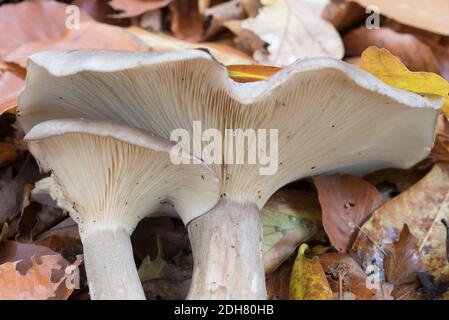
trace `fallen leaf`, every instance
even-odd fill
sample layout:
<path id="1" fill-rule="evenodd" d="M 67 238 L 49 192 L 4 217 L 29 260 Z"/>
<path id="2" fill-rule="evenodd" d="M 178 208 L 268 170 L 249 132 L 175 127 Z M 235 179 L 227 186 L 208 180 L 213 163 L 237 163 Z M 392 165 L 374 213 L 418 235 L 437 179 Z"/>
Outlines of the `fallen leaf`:
<path id="1" fill-rule="evenodd" d="M 31 257 L 32 265 L 30 269 L 29 268 L 24 276 L 16 270 L 17 262 L 8 262 L 0 265 L 0 285 L 2 289 L 0 292 L 0 300 L 44 300 L 52 298 L 56 298 L 56 292 L 60 287 L 64 288 L 62 295 L 57 298 L 63 300 L 69 297 L 73 290 L 66 287 L 64 282 L 66 278 L 64 270 L 69 264 L 59 255 L 46 255 L 39 258 L 40 261 L 33 256 Z M 64 275 L 55 282 L 51 281 L 55 270 L 61 271 Z"/>
<path id="2" fill-rule="evenodd" d="M 2 167 L 10 163 L 15 160 L 18 156 L 17 151 L 14 145 L 9 143 L 1 142 L 0 143 L 0 167 Z"/>
<path id="3" fill-rule="evenodd" d="M 299 248 L 297 257 L 294 263 L 290 281 L 290 289 L 289 291 L 290 299 L 295 300 L 333 300 L 333 294 L 317 256 L 312 259 L 305 257 L 305 253 L 308 249 L 307 244 L 302 244 Z"/>
<path id="4" fill-rule="evenodd" d="M 282 69 L 276 67 L 257 65 L 228 65 L 227 67 L 229 75 L 234 81 L 239 82 L 251 82 L 258 81 L 266 79 Z"/>
<path id="5" fill-rule="evenodd" d="M 265 6 L 260 9 L 259 13 L 256 17 L 247 19 L 242 22 L 242 27 L 251 31 L 258 35 L 262 40 L 269 44 L 268 49 L 269 54 L 268 56 L 258 52 L 254 52 L 254 58 L 261 63 L 278 66 L 283 66 L 288 65 L 299 59 L 307 57 L 323 56 L 327 56 L 341 59 L 344 54 L 344 48 L 339 34 L 331 24 L 320 17 L 321 12 L 317 12 L 317 8 L 314 2 L 303 0 L 261 0 Z"/>
<path id="6" fill-rule="evenodd" d="M 364 179 L 373 185 L 375 185 L 379 192 L 383 194 L 382 190 L 390 187 L 389 194 L 383 197 L 388 200 L 396 196 L 409 188 L 415 184 L 421 179 L 423 178 L 428 171 L 424 170 L 420 170 L 416 168 L 412 168 L 410 169 L 385 169 L 374 172 L 364 176 Z"/>
<path id="7" fill-rule="evenodd" d="M 143 43 L 126 31 L 126 29 L 96 22 L 86 22 L 81 25 L 80 29 L 74 29 L 68 30 L 61 39 L 31 42 L 22 46 L 5 57 L 5 61 L 15 63 L 25 68 L 28 56 L 39 51 L 56 50 L 107 50 L 138 51 L 146 49 Z"/>
<path id="8" fill-rule="evenodd" d="M 142 282 L 148 281 L 150 280 L 159 279 L 163 277 L 163 272 L 168 262 L 163 258 L 163 250 L 161 241 L 159 235 L 157 238 L 157 244 L 158 252 L 156 258 L 152 260 L 148 254 L 142 262 L 138 270 L 139 277 Z"/>
<path id="9" fill-rule="evenodd" d="M 4 112 L 13 108 L 17 106 L 17 100 L 20 93 L 23 90 L 25 83 L 23 79 L 15 73 L 9 70 L 0 71 L 0 116 Z"/>
<path id="10" fill-rule="evenodd" d="M 285 262 L 274 271 L 266 276 L 266 286 L 267 290 L 268 300 L 289 300 L 289 291 L 290 277 L 292 273 L 293 264 L 294 260 L 291 259 Z"/>
<path id="11" fill-rule="evenodd" d="M 367 287 L 367 277 L 357 262 L 348 255 L 344 253 L 328 253 L 318 256 L 319 260 L 327 277 L 330 286 L 336 297 L 343 296 L 347 292 L 348 292 L 354 295 L 355 299 L 360 300 L 371 300 L 375 295 L 375 290 L 369 289 Z"/>
<path id="12" fill-rule="evenodd" d="M 237 37 L 234 37 L 233 41 L 235 45 L 240 51 L 253 55 L 255 52 L 259 55 L 267 56 L 269 53 L 267 49 L 269 44 L 261 39 L 258 35 L 251 31 L 242 27 L 243 21 L 245 20 L 230 20 L 223 22 L 223 25 L 233 33 Z"/>
<path id="13" fill-rule="evenodd" d="M 437 74 L 424 72 L 410 72 L 407 68 L 400 60 L 385 49 L 379 49 L 376 47 L 370 47 L 363 52 L 360 67 L 364 70 L 372 74 L 391 86 L 410 91 L 418 94 L 439 96 L 444 98 L 445 102 L 442 111 L 447 117 L 449 114 L 449 83 L 443 78 Z"/>
<path id="14" fill-rule="evenodd" d="M 314 181 L 318 191 L 319 200 L 323 214 L 323 226 L 333 246 L 339 251 L 344 252 L 349 248 L 353 241 L 358 229 L 372 213 L 383 204 L 384 200 L 375 187 L 361 178 L 349 175 L 336 175 L 332 176 L 315 178 Z"/>
<path id="15" fill-rule="evenodd" d="M 391 244 L 385 245 L 385 251 L 387 254 L 384 259 L 384 265 L 386 280 L 393 285 L 399 285 L 413 283 L 418 280 L 418 274 L 421 270 L 421 265 L 420 265 L 418 248 L 416 239 L 410 231 L 406 223 L 399 236 L 398 240 Z"/>
<path id="16" fill-rule="evenodd" d="M 174 0 L 169 4 L 169 8 L 171 15 L 171 30 L 177 38 L 191 42 L 198 42 L 202 40 L 203 36 L 203 17 L 199 11 L 198 2 L 197 0 Z"/>
<path id="17" fill-rule="evenodd" d="M 67 5 L 55 1 L 45 0 L 32 0 L 14 4 L 5 4 L 0 7 L 0 30 L 3 30 L 0 34 L 0 57 L 4 56 L 24 44 L 39 40 L 60 38 L 66 29 L 65 23 L 68 16 L 66 12 Z M 86 14 L 81 11 L 80 20 L 82 22 L 93 20 Z"/>
<path id="18" fill-rule="evenodd" d="M 422 272 L 418 274 L 421 282 L 423 286 L 423 289 L 425 294 L 428 299 L 435 299 L 442 295 L 448 290 L 449 286 L 449 281 L 445 279 L 437 279 L 428 273 Z"/>
<path id="19" fill-rule="evenodd" d="M 437 163 L 426 176 L 413 186 L 388 202 L 375 212 L 367 222 L 363 225 L 353 246 L 353 252 L 361 264 L 365 267 L 372 264 L 382 267 L 385 253 L 385 246 L 394 242 L 398 237 L 403 225 L 407 224 L 412 234 L 416 237 L 419 256 L 425 272 L 429 273 L 438 278 L 449 276 L 449 266 L 446 254 L 446 229 L 440 220 L 449 218 L 449 186 L 447 182 L 449 178 L 449 166 Z"/>
<path id="20" fill-rule="evenodd" d="M 118 18 L 126 18 L 139 16 L 149 11 L 151 11 L 166 7 L 169 3 L 174 0 L 110 0 L 109 5 L 116 10 L 121 12 L 112 16 Z"/>
<path id="21" fill-rule="evenodd" d="M 230 0 L 232 1 L 225 2 L 209 8 L 204 12 L 204 39 L 209 39 L 217 34 L 224 29 L 224 23 L 227 21 L 237 19 L 243 19 L 245 15 L 244 9 L 241 0 Z"/>
<path id="22" fill-rule="evenodd" d="M 421 29 L 427 30 L 438 34 L 449 35 L 449 20 L 447 17 L 447 13 L 449 10 L 449 2 L 445 0 L 429 0 L 425 1 L 417 0 L 397 0 L 393 1 L 389 0 L 350 0 L 356 2 L 365 7 L 372 6 L 378 7 L 380 13 L 406 25 L 409 25 Z"/>
<path id="23" fill-rule="evenodd" d="M 273 195 L 267 202 L 262 210 L 263 234 L 263 238 L 262 253 L 264 257 L 265 272 L 269 273 L 273 271 L 294 253 L 298 245 L 303 242 L 308 241 L 317 231 L 321 223 L 321 212 L 316 195 L 310 193 L 294 190 L 280 190 Z"/>
<path id="24" fill-rule="evenodd" d="M 431 48 L 426 44 L 411 34 L 401 34 L 387 28 L 373 29 L 368 29 L 365 27 L 361 27 L 348 33 L 344 38 L 344 42 L 346 54 L 352 56 L 360 56 L 366 48 L 373 46 L 384 48 L 388 50 L 397 57 L 412 71 L 422 71 L 439 73 L 440 69 L 438 61 L 434 55 Z"/>
<path id="25" fill-rule="evenodd" d="M 366 19 L 365 9 L 359 5 L 355 3 L 351 2 L 331 2 L 323 11 L 322 15 L 323 19 L 329 21 L 338 31 L 343 32 L 360 24 Z"/>
<path id="26" fill-rule="evenodd" d="M 209 50 L 212 55 L 220 62 L 225 65 L 244 64 L 252 64 L 255 62 L 251 57 L 232 47 L 219 43 L 214 42 L 192 43 L 185 41 L 160 33 L 152 33 L 136 27 L 127 29 L 131 34 L 136 35 L 140 39 L 154 51 L 171 51 L 175 50 L 198 49 L 203 48 Z"/>

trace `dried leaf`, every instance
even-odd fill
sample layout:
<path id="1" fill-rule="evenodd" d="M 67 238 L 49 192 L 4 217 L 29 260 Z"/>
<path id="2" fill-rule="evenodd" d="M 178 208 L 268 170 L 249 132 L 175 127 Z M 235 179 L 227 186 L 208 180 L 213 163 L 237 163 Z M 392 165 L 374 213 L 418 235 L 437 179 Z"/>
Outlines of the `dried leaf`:
<path id="1" fill-rule="evenodd" d="M 171 16 L 171 29 L 174 34 L 177 38 L 191 42 L 198 42 L 202 40 L 203 36 L 203 17 L 199 11 L 198 2 L 197 0 L 173 0 L 169 5 Z"/>
<path id="2" fill-rule="evenodd" d="M 18 156 L 17 151 L 14 145 L 9 143 L 1 142 L 0 143 L 0 167 L 2 167 L 10 163 L 15 160 Z"/>
<path id="3" fill-rule="evenodd" d="M 113 26 L 96 22 L 88 22 L 81 24 L 81 29 L 72 29 L 67 31 L 62 38 L 54 40 L 49 40 L 37 42 L 31 42 L 8 54 L 5 58 L 6 61 L 16 63 L 25 68 L 28 56 L 36 52 L 50 50 L 110 50 L 133 51 L 137 51 L 145 49 L 143 43 L 134 37 L 123 28 Z"/>
<path id="4" fill-rule="evenodd" d="M 0 7 L 0 36 L 0 57 L 4 56 L 24 44 L 39 40 L 60 38 L 66 29 L 65 23 L 68 16 L 66 12 L 67 5 L 55 1 L 43 0 L 32 0 L 23 2 L 16 4 L 7 4 Z M 80 20 L 82 22 L 93 20 L 86 14 L 81 11 Z"/>
<path id="5" fill-rule="evenodd" d="M 348 33 L 344 38 L 345 49 L 347 55 L 356 56 L 360 56 L 366 48 L 373 46 L 384 48 L 388 50 L 397 57 L 412 71 L 422 71 L 439 73 L 440 69 L 438 61 L 434 55 L 431 48 L 426 44 L 411 34 L 401 34 L 387 28 L 373 29 L 368 29 L 365 27 L 361 27 Z"/>
<path id="6" fill-rule="evenodd" d="M 420 0 L 397 0 L 393 1 L 389 0 L 350 0 L 356 2 L 365 7 L 372 6 L 378 7 L 381 14 L 391 18 L 406 25 L 412 26 L 421 29 L 427 30 L 438 34 L 449 35 L 449 19 L 447 19 L 447 12 L 449 12 L 449 2 L 446 0 L 428 0 L 424 1 Z"/>
<path id="7" fill-rule="evenodd" d="M 449 83 L 443 78 L 437 74 L 424 72 L 410 72 L 407 68 L 400 60 L 391 54 L 388 50 L 375 47 L 370 47 L 363 52 L 360 67 L 364 70 L 374 75 L 389 85 L 423 95 L 432 95 L 442 97 L 446 100 L 442 110 L 448 117 L 449 113 Z"/>
<path id="8" fill-rule="evenodd" d="M 259 10 L 259 14 L 255 17 L 246 19 L 242 24 L 242 27 L 251 31 L 258 35 L 262 40 L 269 44 L 268 51 L 270 55 L 267 56 L 259 52 L 254 52 L 254 57 L 258 62 L 272 65 L 281 66 L 288 65 L 301 58 L 319 56 L 327 56 L 339 59 L 343 58 L 344 50 L 340 35 L 330 23 L 320 18 L 321 14 L 313 2 L 302 0 L 263 0 L 262 2 L 265 6 Z"/>
<path id="9" fill-rule="evenodd" d="M 367 277 L 355 260 L 345 253 L 327 253 L 319 256 L 319 260 L 327 277 L 329 283 L 335 296 L 340 296 L 341 294 L 344 298 L 345 293 L 350 293 L 358 300 L 371 300 L 375 295 L 375 290 L 368 289 L 367 284 Z"/>
<path id="10" fill-rule="evenodd" d="M 234 48 L 224 44 L 214 42 L 192 43 L 175 38 L 164 34 L 148 32 L 142 29 L 135 27 L 127 29 L 127 30 L 138 37 L 154 51 L 167 51 L 191 49 L 198 49 L 203 48 L 209 50 L 212 55 L 220 62 L 225 65 L 244 64 L 253 64 L 254 60 L 245 54 Z"/>
<path id="11" fill-rule="evenodd" d="M 268 300 L 289 300 L 289 290 L 290 278 L 292 271 L 294 259 L 293 261 L 292 259 L 287 261 L 274 271 L 266 276 L 266 285 L 268 297 Z"/>
<path id="12" fill-rule="evenodd" d="M 123 11 L 112 16 L 118 18 L 123 18 L 134 17 L 139 16 L 149 11 L 151 11 L 166 7 L 168 4 L 174 0 L 110 0 L 109 5 L 113 8 L 118 11 Z"/>
<path id="13" fill-rule="evenodd" d="M 271 197 L 262 210 L 263 232 L 263 240 L 262 253 L 264 257 L 265 268 L 265 272 L 269 273 L 273 271 L 293 254 L 299 244 L 309 240 L 316 232 L 321 224 L 320 210 L 316 195 L 304 192 L 293 190 L 280 190 Z"/>
<path id="14" fill-rule="evenodd" d="M 314 181 L 318 191 L 319 199 L 323 213 L 323 226 L 333 246 L 338 250 L 344 252 L 349 248 L 353 241 L 357 230 L 368 217 L 378 208 L 384 203 L 383 198 L 376 189 L 376 188 L 361 178 L 348 175 L 337 175 L 333 176 L 315 178 Z"/>
<path id="15" fill-rule="evenodd" d="M 20 274 L 16 269 L 17 262 L 8 262 L 0 265 L 0 286 L 2 289 L 0 292 L 0 300 L 43 300 L 55 298 L 56 292 L 60 287 L 64 288 L 64 292 L 58 299 L 67 299 L 74 290 L 66 288 L 64 282 L 67 276 L 63 276 L 55 282 L 52 282 L 53 270 L 57 270 L 63 272 L 68 263 L 59 255 L 48 255 L 46 256 L 41 256 L 39 263 L 35 257 L 31 257 L 32 267 L 28 269 L 25 275 Z"/>
<path id="16" fill-rule="evenodd" d="M 388 202 L 375 212 L 372 216 L 363 226 L 353 246 L 354 252 L 360 262 L 365 266 L 371 264 L 382 266 L 385 253 L 383 249 L 385 245 L 393 243 L 398 237 L 403 225 L 407 224 L 412 234 L 416 237 L 420 259 L 423 265 L 424 271 L 429 273 L 438 278 L 443 277 L 449 277 L 449 266 L 446 254 L 446 229 L 440 220 L 449 218 L 449 186 L 447 182 L 449 178 L 449 166 L 437 163 L 426 176 L 415 185 Z"/>
<path id="17" fill-rule="evenodd" d="M 277 72 L 282 69 L 276 67 L 256 65 L 229 65 L 227 67 L 229 75 L 234 81 L 239 82 L 251 82 L 263 80 L 271 76 Z"/>
<path id="18" fill-rule="evenodd" d="M 349 2 L 332 2 L 327 6 L 326 6 L 322 14 L 323 18 L 331 23 L 339 31 L 343 32 L 362 23 L 366 18 L 366 14 L 364 8 L 355 3 Z"/>
<path id="19" fill-rule="evenodd" d="M 399 239 L 392 244 L 387 244 L 385 247 L 386 255 L 384 260 L 384 264 L 386 279 L 388 282 L 394 285 L 398 285 L 412 283 L 416 282 L 418 279 L 418 272 L 422 270 L 420 265 L 418 248 L 416 239 L 410 231 L 406 223 L 399 236 Z"/>
<path id="20" fill-rule="evenodd" d="M 302 244 L 298 250 L 298 254 L 293 266 L 290 283 L 290 299 L 295 300 L 333 300 L 333 295 L 325 275 L 318 258 L 316 256 L 312 259 L 305 257 L 305 253 L 308 249 L 307 244 Z"/>
<path id="21" fill-rule="evenodd" d="M 4 71 L 0 71 L 0 116 L 4 112 L 13 108 L 17 106 L 17 99 L 20 93 L 23 89 L 25 84 L 23 79 L 15 73 L 9 70 Z"/>
<path id="22" fill-rule="evenodd" d="M 158 252 L 156 258 L 152 260 L 148 254 L 142 262 L 138 270 L 139 277 L 142 282 L 145 282 L 150 280 L 159 279 L 163 276 L 164 269 L 167 265 L 167 262 L 163 258 L 163 250 L 161 241 L 160 237 L 157 237 L 157 244 Z"/>

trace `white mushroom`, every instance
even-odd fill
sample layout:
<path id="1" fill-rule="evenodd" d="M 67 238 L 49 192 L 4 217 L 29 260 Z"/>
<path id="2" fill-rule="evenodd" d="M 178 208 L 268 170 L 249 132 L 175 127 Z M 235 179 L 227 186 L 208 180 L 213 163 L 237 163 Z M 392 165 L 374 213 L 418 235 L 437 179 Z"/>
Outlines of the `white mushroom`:
<path id="1" fill-rule="evenodd" d="M 206 165 L 175 165 L 171 163 L 170 154 L 172 144 L 142 131 L 107 122 L 97 122 L 81 120 L 50 120 L 36 125 L 26 136 L 30 150 L 44 171 L 51 171 L 55 185 L 51 186 L 51 195 L 57 202 L 59 206 L 67 210 L 78 224 L 84 249 L 85 263 L 89 284 L 91 299 L 144 299 L 145 297 L 136 269 L 130 239 L 132 231 L 141 219 L 158 211 L 168 204 L 174 207 L 182 219 L 186 223 L 213 207 L 219 199 L 219 183 L 213 172 Z"/>
<path id="2" fill-rule="evenodd" d="M 46 119 L 83 117 L 113 121 L 144 129 L 168 140 L 174 129 L 184 128 L 194 140 L 202 135 L 194 129 L 194 120 L 200 120 L 203 131 L 210 128 L 217 129 L 224 138 L 228 129 L 273 129 L 273 135 L 267 134 L 267 146 L 258 144 L 255 152 L 252 143 L 243 145 L 252 157 L 256 151 L 258 164 L 236 164 L 231 142 L 236 142 L 229 136 L 223 141 L 221 160 L 233 159 L 212 165 L 213 169 L 221 179 L 222 197 L 216 208 L 190 222 L 188 226 L 194 257 L 194 273 L 189 298 L 244 299 L 266 299 L 263 262 L 261 255 L 262 228 L 259 210 L 273 193 L 285 184 L 303 177 L 332 172 L 362 173 L 386 167 L 407 168 L 424 158 L 429 152 L 434 140 L 434 130 L 441 99 L 421 96 L 391 87 L 367 73 L 343 62 L 329 58 L 315 58 L 299 61 L 263 81 L 251 83 L 236 83 L 229 78 L 226 68 L 218 63 L 206 52 L 193 50 L 160 54 L 104 52 L 53 52 L 34 55 L 29 62 L 27 86 L 20 99 L 20 119 L 25 130 Z M 198 158 L 205 156 L 194 147 L 193 153 Z M 199 144 L 206 147 L 211 141 L 207 139 Z M 190 146 L 190 141 L 184 141 L 184 147 Z M 278 138 L 270 141 L 277 131 Z"/>

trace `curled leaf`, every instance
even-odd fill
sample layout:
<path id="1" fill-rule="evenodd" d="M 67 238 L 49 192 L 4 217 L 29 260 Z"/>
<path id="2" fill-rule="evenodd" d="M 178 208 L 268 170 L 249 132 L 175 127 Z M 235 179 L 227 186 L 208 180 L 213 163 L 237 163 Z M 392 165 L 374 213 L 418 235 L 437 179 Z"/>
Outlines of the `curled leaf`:
<path id="1" fill-rule="evenodd" d="M 302 244 L 299 248 L 297 257 L 294 263 L 290 283 L 290 299 L 295 300 L 333 300 L 333 294 L 318 258 L 316 256 L 312 259 L 306 258 L 305 253 L 308 249 L 308 244 Z"/>

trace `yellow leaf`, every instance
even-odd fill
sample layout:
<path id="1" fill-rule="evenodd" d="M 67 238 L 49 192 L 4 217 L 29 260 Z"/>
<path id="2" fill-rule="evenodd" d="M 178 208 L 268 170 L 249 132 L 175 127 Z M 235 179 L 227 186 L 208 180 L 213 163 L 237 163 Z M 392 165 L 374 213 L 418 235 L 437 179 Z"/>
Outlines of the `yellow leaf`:
<path id="1" fill-rule="evenodd" d="M 333 294 L 318 258 L 316 256 L 312 259 L 306 258 L 304 254 L 308 249 L 308 244 L 302 244 L 299 249 L 297 257 L 294 263 L 290 281 L 290 299 L 295 300 L 333 300 Z"/>
<path id="2" fill-rule="evenodd" d="M 389 85 L 422 95 L 431 95 L 445 98 L 445 102 L 442 111 L 449 118 L 449 83 L 442 77 L 434 73 L 422 72 L 412 72 L 396 57 L 387 50 L 374 47 L 368 47 L 362 54 L 360 67 L 383 81 Z"/>
<path id="3" fill-rule="evenodd" d="M 228 65 L 227 67 L 229 76 L 236 82 L 251 82 L 263 80 L 269 77 L 280 70 L 281 68 L 271 66 L 253 65 Z"/>

